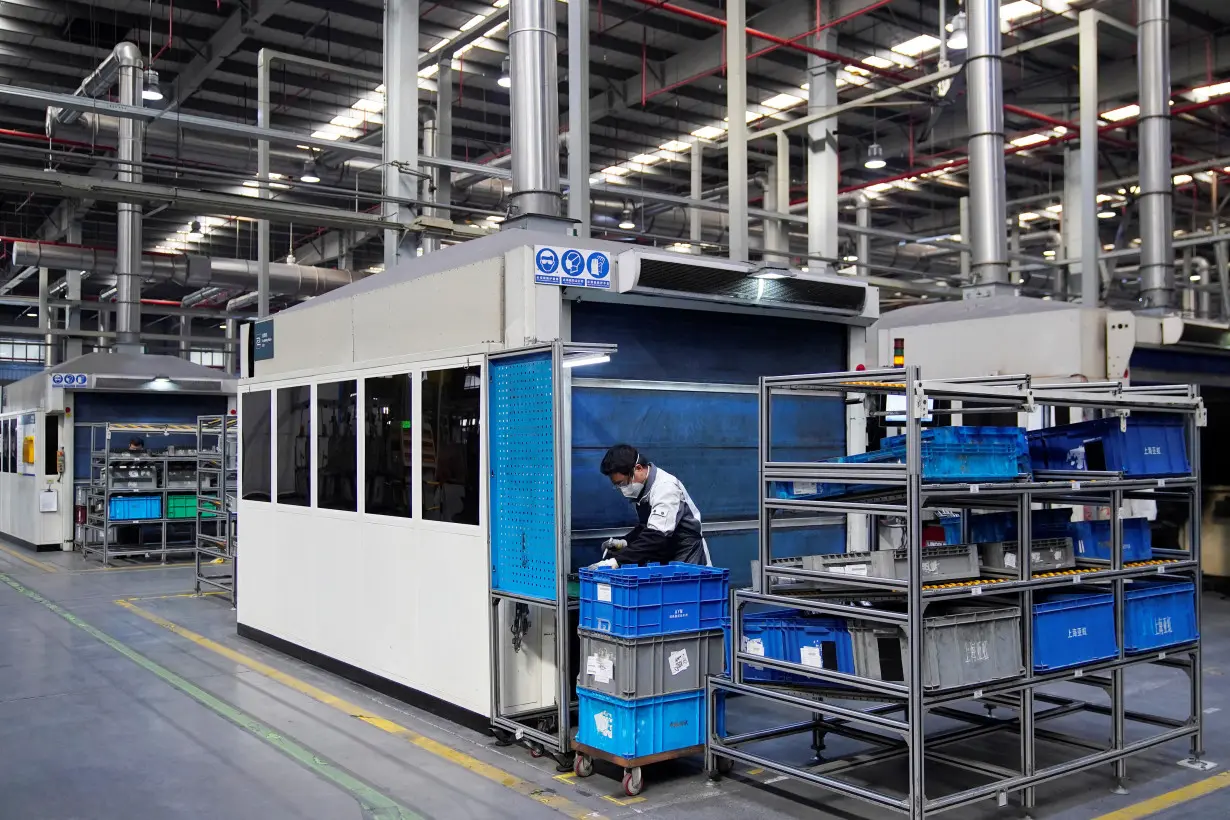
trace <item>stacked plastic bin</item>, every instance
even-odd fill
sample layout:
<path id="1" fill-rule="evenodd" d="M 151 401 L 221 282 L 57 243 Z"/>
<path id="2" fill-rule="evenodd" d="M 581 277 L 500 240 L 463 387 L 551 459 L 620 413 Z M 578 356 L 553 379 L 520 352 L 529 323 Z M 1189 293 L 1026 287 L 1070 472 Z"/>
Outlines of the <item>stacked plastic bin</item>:
<path id="1" fill-rule="evenodd" d="M 729 570 L 676 563 L 641 567 L 580 570 L 580 671 L 578 677 L 578 743 L 620 760 L 630 761 L 699 746 L 705 743 L 704 689 L 707 675 L 721 674 L 724 663 L 722 626 L 728 610 Z"/>

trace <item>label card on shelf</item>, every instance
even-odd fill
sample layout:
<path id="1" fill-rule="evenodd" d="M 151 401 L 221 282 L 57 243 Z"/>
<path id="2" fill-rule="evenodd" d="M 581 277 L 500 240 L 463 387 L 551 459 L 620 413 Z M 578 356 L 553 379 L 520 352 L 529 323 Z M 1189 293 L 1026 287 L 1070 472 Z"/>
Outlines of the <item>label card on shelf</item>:
<path id="1" fill-rule="evenodd" d="M 672 676 L 674 676 L 688 669 L 690 665 L 686 649 L 681 649 L 677 651 L 671 652 L 668 658 L 668 663 Z"/>
<path id="2" fill-rule="evenodd" d="M 804 666 L 821 669 L 824 668 L 823 660 L 820 647 L 816 646 L 802 646 L 800 649 L 800 663 Z"/>

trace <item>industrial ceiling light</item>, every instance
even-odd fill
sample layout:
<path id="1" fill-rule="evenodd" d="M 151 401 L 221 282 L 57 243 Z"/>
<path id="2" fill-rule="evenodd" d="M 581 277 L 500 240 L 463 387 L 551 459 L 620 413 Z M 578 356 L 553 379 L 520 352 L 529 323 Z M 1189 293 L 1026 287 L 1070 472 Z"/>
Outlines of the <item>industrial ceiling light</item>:
<path id="1" fill-rule="evenodd" d="M 877 142 L 873 142 L 868 148 L 864 166 L 868 169 L 876 170 L 884 168 L 887 164 L 885 159 L 883 149 Z"/>
<path id="2" fill-rule="evenodd" d="M 170 377 L 166 375 L 159 374 L 154 377 L 153 382 L 159 384 L 168 384 L 172 381 Z"/>
<path id="3" fill-rule="evenodd" d="M 632 220 L 633 210 L 632 202 L 625 202 L 621 216 L 621 220 L 618 227 L 624 230 L 632 230 L 636 228 L 636 223 Z"/>
<path id="4" fill-rule="evenodd" d="M 1202 279 L 1202 275 L 1197 273 L 1189 275 L 1189 280 L 1192 282 L 1200 282 Z"/>
<path id="5" fill-rule="evenodd" d="M 164 96 L 160 88 L 160 81 L 158 72 L 151 68 L 145 70 L 144 75 L 142 94 L 142 99 L 150 101 L 157 101 L 162 100 Z"/>
<path id="6" fill-rule="evenodd" d="M 965 50 L 968 46 L 967 25 L 965 12 L 963 10 L 956 13 L 948 27 L 950 32 L 947 42 L 948 48 L 956 50 Z"/>
<path id="7" fill-rule="evenodd" d="M 510 88 L 512 83 L 510 72 L 510 57 L 505 57 L 502 62 L 501 67 L 501 74 L 497 81 L 499 86 L 505 88 Z"/>
<path id="8" fill-rule="evenodd" d="M 319 183 L 321 180 L 317 173 L 315 159 L 310 158 L 305 161 L 303 171 L 299 180 L 305 183 Z"/>
<path id="9" fill-rule="evenodd" d="M 1098 212 L 1097 216 L 1101 219 L 1110 219 L 1116 216 L 1115 211 L 1107 209 Z"/>

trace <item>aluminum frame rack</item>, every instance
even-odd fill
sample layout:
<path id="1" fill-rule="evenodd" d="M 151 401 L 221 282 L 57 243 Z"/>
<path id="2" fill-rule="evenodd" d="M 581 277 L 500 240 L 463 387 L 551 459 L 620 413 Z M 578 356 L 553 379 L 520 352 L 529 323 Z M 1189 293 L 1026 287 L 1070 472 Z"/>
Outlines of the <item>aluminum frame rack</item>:
<path id="1" fill-rule="evenodd" d="M 905 814 L 915 820 L 989 799 L 1005 805 L 1014 794 L 1026 810 L 1036 805 L 1036 787 L 1070 774 L 1110 764 L 1120 784 L 1126 776 L 1126 758 L 1157 745 L 1186 738 L 1194 760 L 1204 755 L 1200 639 L 1132 655 L 1125 651 L 1125 583 L 1133 579 L 1176 576 L 1194 581 L 1196 625 L 1201 617 L 1199 429 L 1206 421 L 1198 391 L 1187 386 L 1135 389 L 1115 382 L 1093 385 L 1033 385 L 1028 376 L 923 381 L 919 367 L 764 378 L 760 380 L 760 475 L 759 552 L 753 588 L 731 591 L 732 668 L 729 677 L 710 677 L 707 685 L 708 735 L 705 765 L 711 777 L 718 777 L 718 759 L 744 762 Z M 942 397 L 991 404 L 976 411 L 1018 414 L 1036 405 L 1076 407 L 1125 414 L 1135 410 L 1183 414 L 1191 474 L 1172 478 L 1133 478 L 1114 473 L 1046 472 L 1026 481 L 949 484 L 923 481 L 922 426 L 928 400 Z M 961 510 L 963 533 L 968 533 L 968 509 L 985 508 L 1016 511 L 1019 543 L 1032 543 L 1031 511 L 1035 502 L 1106 507 L 1111 524 L 1111 559 L 1079 562 L 1075 569 L 1034 573 L 1030 549 L 1021 550 L 1016 574 L 954 583 L 923 584 L 922 510 L 941 507 Z M 906 394 L 906 459 L 897 465 L 778 462 L 771 460 L 773 396 L 801 394 L 844 398 L 881 393 Z M 886 680 L 779 660 L 748 652 L 743 645 L 743 616 L 747 605 L 767 605 L 876 623 L 905 632 L 903 681 Z M 923 687 L 924 617 L 929 604 L 991 599 L 1020 607 L 1022 675 L 928 692 Z M 777 515 L 805 511 L 869 516 L 869 549 L 878 546 L 878 522 L 889 517 L 904 519 L 909 568 L 907 580 L 845 575 L 774 563 L 773 537 L 785 520 Z M 1113 591 L 1117 656 L 1056 671 L 1035 672 L 1033 609 L 1035 592 L 1056 589 L 1089 589 Z M 1123 559 L 1122 502 L 1128 497 L 1187 501 L 1190 525 L 1186 550 L 1158 550 L 1155 560 L 1126 564 Z M 1148 714 L 1125 707 L 1124 670 L 1146 663 L 1179 670 L 1188 676 L 1190 709 L 1184 720 Z M 749 743 L 801 733 L 843 736 L 872 747 L 809 767 L 788 763 Z M 725 696 L 732 693 L 801 710 L 807 720 L 732 734 L 725 731 Z M 783 499 L 774 497 L 773 482 L 798 479 L 884 485 L 882 491 L 853 498 Z M 1015 736 L 1020 757 L 1010 762 L 969 759 L 947 749 L 954 743 L 997 733 Z M 817 700 L 811 691 L 745 679 L 747 664 L 811 679 L 815 692 L 847 701 L 852 693 L 883 702 L 869 709 Z M 890 759 L 905 759 L 909 777 L 903 790 L 880 789 L 839 776 Z M 1110 718 L 1110 738 L 1080 737 L 1039 727 L 1040 722 L 1080 711 Z M 978 784 L 940 795 L 927 794 L 927 764 L 955 767 L 977 776 Z M 1037 691 L 1039 687 L 1060 682 L 1084 683 L 1109 692 L 1110 706 Z M 1077 749 L 1076 756 L 1056 765 L 1040 767 L 1035 753 L 1038 740 Z M 774 578 L 824 583 L 827 591 L 774 589 Z M 923 720 L 931 712 L 966 725 L 927 734 Z M 1004 719 L 956 707 L 970 702 L 1010 710 Z M 1127 722 L 1155 728 L 1149 737 L 1128 741 Z"/>

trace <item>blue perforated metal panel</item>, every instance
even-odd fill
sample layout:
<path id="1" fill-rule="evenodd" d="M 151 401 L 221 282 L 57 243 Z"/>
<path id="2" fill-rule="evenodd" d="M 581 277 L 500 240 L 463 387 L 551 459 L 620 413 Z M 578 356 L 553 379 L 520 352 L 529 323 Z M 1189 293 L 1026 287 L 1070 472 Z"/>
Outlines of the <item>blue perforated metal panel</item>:
<path id="1" fill-rule="evenodd" d="M 555 450 L 552 359 L 550 351 L 491 360 L 489 365 L 490 505 L 492 590 L 551 600 L 556 598 L 556 545 Z"/>

